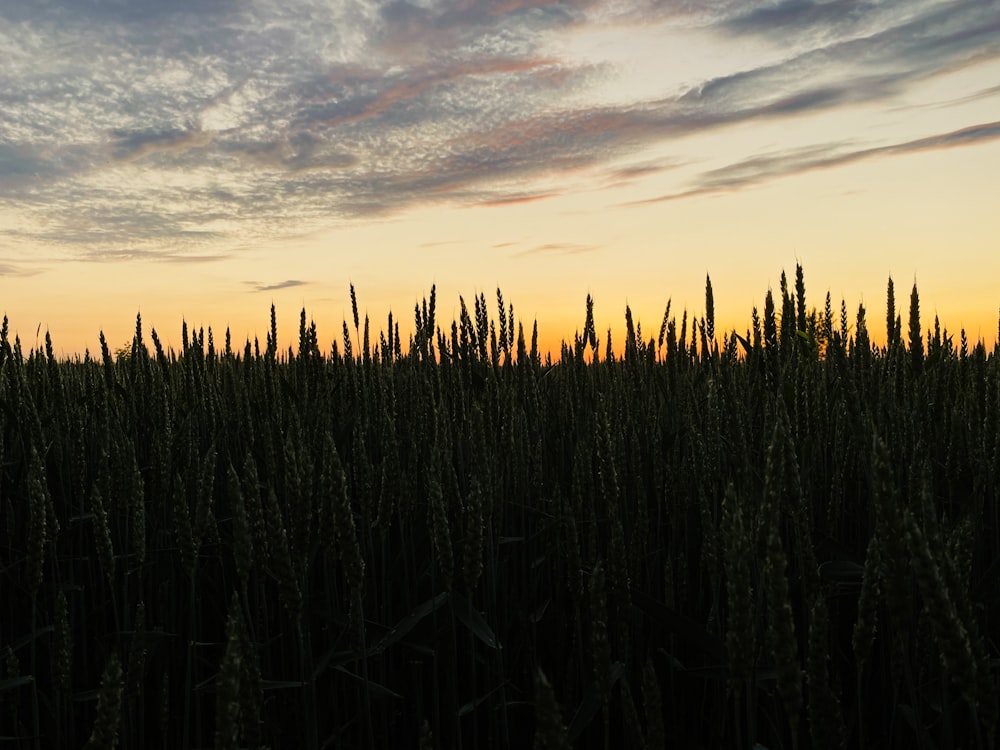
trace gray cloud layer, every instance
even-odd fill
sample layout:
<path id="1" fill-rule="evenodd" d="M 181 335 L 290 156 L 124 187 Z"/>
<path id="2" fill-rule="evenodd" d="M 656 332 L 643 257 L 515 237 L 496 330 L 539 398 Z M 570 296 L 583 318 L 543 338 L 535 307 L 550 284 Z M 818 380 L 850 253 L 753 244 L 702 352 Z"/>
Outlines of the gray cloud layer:
<path id="1" fill-rule="evenodd" d="M 613 168 L 610 162 L 639 148 L 672 138 L 763 119 L 792 119 L 863 102 L 888 102 L 928 77 L 1000 55 L 1000 4 L 995 2 L 796 0 L 764 4 L 718 2 L 692 5 L 678 0 L 575 1 L 519 0 L 409 2 L 370 0 L 149 0 L 29 3 L 0 0 L 0 113 L 0 203 L 30 217 L 16 230 L 0 230 L 0 238 L 46 242 L 78 257 L 110 260 L 143 256 L 172 261 L 216 259 L 213 242 L 244 243 L 291 232 L 304 222 L 352 220 L 431 202 L 497 205 L 543 199 L 555 194 L 536 180 L 584 167 L 607 167 L 608 181 L 625 181 L 672 165 Z M 781 41 L 791 51 L 785 60 L 699 82 L 680 94 L 622 105 L 586 107 L 584 93 L 606 70 L 565 62 L 546 53 L 548 34 L 574 27 L 634 24 L 651 18 L 695 24 L 725 39 L 756 37 Z M 996 137 L 996 123 L 971 123 L 939 137 L 892 145 L 830 144 L 778 154 L 750 154 L 739 163 L 704 173 L 676 198 L 717 190 L 731 190 L 801 171 L 861 159 L 975 143 Z"/>

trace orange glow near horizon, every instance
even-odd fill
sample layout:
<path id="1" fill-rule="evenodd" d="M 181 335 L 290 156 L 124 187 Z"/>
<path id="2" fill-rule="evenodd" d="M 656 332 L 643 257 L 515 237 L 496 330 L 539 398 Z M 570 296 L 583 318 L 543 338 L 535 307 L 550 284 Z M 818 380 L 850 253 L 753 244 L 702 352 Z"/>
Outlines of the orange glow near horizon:
<path id="1" fill-rule="evenodd" d="M 346 320 L 353 340 L 355 335 L 347 286 L 337 298 L 317 299 L 293 288 L 255 295 L 259 305 L 226 310 L 226 305 L 209 306 L 199 297 L 140 302 L 142 291 L 127 296 L 91 282 L 89 289 L 104 296 L 102 317 L 64 314 L 44 296 L 26 308 L 26 318 L 10 317 L 11 339 L 19 335 L 24 351 L 43 345 L 46 332 L 50 333 L 57 356 L 68 358 L 82 357 L 88 349 L 92 356 L 100 351 L 99 334 L 103 331 L 113 351 L 130 346 L 137 313 L 141 315 L 145 340 L 151 346 L 150 331 L 154 329 L 165 347 L 180 350 L 182 322 L 192 331 L 212 330 L 216 348 L 221 350 L 229 328 L 234 349 L 242 352 L 245 342 L 257 339 L 263 349 L 269 325 L 270 304 L 275 304 L 282 352 L 296 346 L 300 313 L 304 307 L 308 320 L 316 322 L 322 351 L 328 353 L 334 340 L 342 352 L 342 323 Z M 687 313 L 689 341 L 693 324 L 704 315 L 704 278 L 688 291 L 690 301 L 664 293 L 662 299 L 643 298 L 617 304 L 595 293 L 595 319 L 600 355 L 603 360 L 609 328 L 616 357 L 622 355 L 626 333 L 625 310 L 627 303 L 645 341 L 657 339 L 668 299 L 679 334 L 683 314 Z M 529 307 L 530 293 L 520 298 L 501 289 L 506 307 L 513 302 L 516 320 L 523 328 L 526 346 L 530 347 L 533 324 L 537 322 L 539 352 L 558 361 L 563 342 L 572 346 L 574 335 L 583 331 L 587 290 L 578 295 L 575 306 L 547 310 Z M 922 327 L 926 334 L 933 329 L 936 314 L 942 327 L 957 340 L 962 328 L 972 343 L 982 341 L 990 351 L 996 342 L 1000 309 L 979 309 L 967 298 L 957 296 L 938 303 L 924 292 L 919 280 Z M 716 338 L 720 342 L 733 331 L 744 337 L 751 326 L 751 310 L 755 305 L 762 319 L 767 284 L 735 303 L 732 278 L 721 284 L 713 277 Z M 866 299 L 845 297 L 850 334 L 854 333 L 858 304 L 865 304 L 869 337 L 878 346 L 885 345 L 885 283 L 877 292 Z M 357 286 L 361 320 L 368 314 L 372 346 L 386 329 L 389 307 L 379 313 L 367 302 L 365 288 Z M 398 324 L 404 349 L 414 326 L 414 303 L 422 303 L 429 288 L 407 304 L 392 306 L 394 323 Z M 458 295 L 450 301 L 439 286 L 437 290 L 437 325 L 449 338 L 451 321 L 459 319 Z M 896 310 L 906 329 L 912 281 L 894 279 Z M 822 311 L 827 290 L 819 288 L 805 267 L 807 306 Z M 483 290 L 492 321 L 497 322 L 496 290 Z M 835 328 L 839 328 L 841 296 L 831 292 Z M 462 295 L 472 315 L 478 290 Z M 794 261 L 786 270 L 790 289 L 794 291 Z M 778 299 L 778 272 L 769 285 Z M 85 299 L 75 301 L 85 307 Z"/>
<path id="2" fill-rule="evenodd" d="M 270 305 L 276 304 L 282 348 L 295 344 L 300 309 L 316 321 L 323 348 L 340 339 L 352 282 L 376 340 L 391 310 L 405 342 L 413 326 L 413 306 L 437 286 L 437 319 L 446 333 L 460 306 L 482 292 L 495 318 L 498 286 L 529 335 L 537 319 L 540 347 L 554 356 L 583 327 L 586 296 L 592 294 L 602 353 L 609 326 L 616 352 L 623 350 L 626 304 L 647 338 L 657 336 L 668 299 L 675 318 L 703 316 L 705 275 L 713 280 L 717 335 L 748 330 L 751 309 L 802 263 L 809 307 L 822 308 L 829 289 L 837 319 L 844 298 L 852 327 L 859 304 L 865 304 L 871 339 L 885 342 L 885 282 L 895 279 L 897 308 L 905 319 L 911 285 L 918 283 L 923 330 L 940 325 L 993 347 L 1000 304 L 1000 211 L 996 210 L 994 165 L 1000 164 L 1000 52 L 981 32 L 1000 22 L 1000 10 L 991 4 L 956 7 L 928 0 L 906 10 L 875 3 L 844 19 L 790 5 L 649 11 L 632 0 L 553 8 L 546 4 L 468 5 L 458 17 L 430 7 L 402 18 L 373 6 L 330 20 L 297 12 L 261 1 L 222 19 L 258 33 L 248 50 L 241 34 L 219 47 L 197 4 L 178 12 L 192 47 L 146 47 L 161 31 L 161 17 L 136 10 L 119 24 L 104 25 L 80 8 L 71 33 L 26 9 L 23 21 L 34 33 L 11 37 L 11 104 L 0 127 L 0 309 L 26 348 L 42 343 L 47 330 L 62 357 L 97 351 L 100 330 L 116 348 L 131 340 L 137 312 L 166 345 L 179 349 L 181 323 L 212 330 L 219 346 L 228 326 L 234 343 L 266 337 Z M 57 74 L 70 94 L 49 100 L 47 79 Z"/>

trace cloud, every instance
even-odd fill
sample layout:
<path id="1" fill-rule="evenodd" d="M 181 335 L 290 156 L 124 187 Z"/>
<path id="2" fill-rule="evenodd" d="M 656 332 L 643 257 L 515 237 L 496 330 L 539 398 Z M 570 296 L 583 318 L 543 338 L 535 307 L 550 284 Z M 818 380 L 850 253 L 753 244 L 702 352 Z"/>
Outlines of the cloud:
<path id="1" fill-rule="evenodd" d="M 36 268 L 30 268 L 18 262 L 0 262 L 0 277 L 28 277 L 40 274 L 42 271 Z"/>
<path id="2" fill-rule="evenodd" d="M 661 173 L 681 167 L 689 162 L 677 159 L 672 161 L 650 161 L 616 167 L 608 170 L 607 175 L 610 180 L 621 183 Z"/>
<path id="3" fill-rule="evenodd" d="M 772 180 L 817 170 L 831 168 L 871 159 L 953 148 L 1000 140 L 1000 120 L 949 132 L 889 145 L 865 148 L 852 148 L 847 144 L 825 144 L 754 157 L 702 173 L 690 188 L 651 199 L 634 202 L 630 205 L 644 204 L 668 201 L 708 194 L 738 190 Z"/>
<path id="4" fill-rule="evenodd" d="M 800 48 L 808 53 L 803 59 L 816 56 L 845 65 L 862 65 L 869 68 L 887 67 L 924 75 L 945 69 L 956 62 L 981 53 L 995 56 L 1000 48 L 996 32 L 1000 25 L 1000 8 L 992 2 L 953 3 L 919 0 L 906 4 L 867 2 L 863 0 L 829 0 L 822 2 L 792 0 L 772 6 L 765 6 L 721 20 L 717 28 L 734 37 L 750 32 L 769 37 L 793 49 Z"/>
<path id="5" fill-rule="evenodd" d="M 213 254 L 199 255 L 185 254 L 167 253 L 157 258 L 158 261 L 176 264 L 198 264 L 218 262 L 226 260 L 232 257 L 228 254 Z"/>
<path id="6" fill-rule="evenodd" d="M 0 143 L 0 180 L 6 182 L 26 177 L 36 176 L 42 173 L 53 173 L 51 162 L 36 150 L 27 145 L 18 147 L 7 144 Z"/>
<path id="7" fill-rule="evenodd" d="M 276 170 L 290 175 L 311 171 L 341 170 L 354 166 L 358 163 L 358 158 L 352 154 L 316 148 L 311 144 L 302 143 L 303 138 L 269 143 L 255 144 L 234 150 L 249 164 L 255 164 L 266 169 Z"/>
<path id="8" fill-rule="evenodd" d="M 352 75 L 342 76 L 335 74 L 329 78 L 325 92 L 318 91 L 312 94 L 308 108 L 299 121 L 299 125 L 330 127 L 356 124 L 381 117 L 395 110 L 404 115 L 410 105 L 418 106 L 438 90 L 478 83 L 484 78 L 507 76 L 518 77 L 536 86 L 548 76 L 555 81 L 564 81 L 565 77 L 557 70 L 559 61 L 549 58 L 486 57 L 477 59 L 454 61 L 443 64 L 433 63 L 397 73 L 381 73 L 348 69 Z M 427 116 L 424 112 L 419 111 L 413 114 Z"/>
<path id="9" fill-rule="evenodd" d="M 757 6 L 724 21 L 722 26 L 731 32 L 737 34 L 749 32 L 787 36 L 791 32 L 800 32 L 819 28 L 856 27 L 865 19 L 874 15 L 880 10 L 877 4 L 860 0 L 827 0 L 823 2 L 814 2 L 810 0 L 787 0 L 774 5 Z"/>
<path id="10" fill-rule="evenodd" d="M 491 198 L 480 201 L 472 205 L 480 207 L 495 207 L 531 203 L 549 199 L 563 194 L 557 190 L 537 193 L 524 193 L 520 194 L 516 193 L 497 198 Z"/>
<path id="11" fill-rule="evenodd" d="M 469 2 L 431 4 L 423 8 L 405 0 L 394 0 L 383 5 L 380 12 L 381 28 L 377 38 L 377 49 L 391 59 L 409 61 L 426 59 L 446 50 L 474 49 L 484 54 L 526 54 L 532 47 L 537 34 L 582 23 L 586 9 L 599 3 L 583 0 L 480 0 Z"/>
<path id="12" fill-rule="evenodd" d="M 590 252 L 599 249 L 599 245 L 595 245 L 576 243 L 556 242 L 539 245 L 523 251 L 516 253 L 514 257 L 523 257 L 527 256 L 552 254 L 559 255 L 575 255 Z"/>
<path id="13" fill-rule="evenodd" d="M 894 108 L 915 85 L 935 75 L 1000 57 L 1000 4 L 923 0 L 901 3 L 791 0 L 753 7 L 740 2 L 490 0 L 451 2 L 264 0 L 111 1 L 0 4 L 0 45 L 5 51 L 0 87 L 0 208 L 20 215 L 22 237 L 93 260 L 124 260 L 123 250 L 176 263 L 218 256 L 217 246 L 239 247 L 336 223 L 373 219 L 425 204 L 500 206 L 544 200 L 595 179 L 621 184 L 673 168 L 679 159 L 619 166 L 639 150 L 766 119 L 789 123 L 863 103 Z M 748 39 L 763 39 L 783 52 L 759 65 L 734 64 L 707 77 L 694 68 L 685 89 L 611 104 L 593 99 L 592 86 L 616 81 L 617 69 L 565 55 L 563 40 L 589 32 L 622 33 L 642 21 L 699 33 L 706 55 Z M 706 174 L 686 192 L 735 188 L 840 160 L 885 154 L 860 130 L 824 151 L 747 155 L 727 171 Z M 970 146 L 985 139 L 971 136 L 953 142 Z"/>
<path id="14" fill-rule="evenodd" d="M 244 283 L 251 287 L 252 292 L 272 291 L 306 285 L 310 282 L 298 280 L 287 280 L 282 282 L 272 283 L 249 281 Z"/>
<path id="15" fill-rule="evenodd" d="M 211 134 L 193 128 L 183 130 L 122 132 L 113 134 L 116 138 L 114 149 L 116 157 L 119 161 L 135 161 L 151 154 L 162 154 L 183 155 L 191 150 L 208 146 L 212 141 Z"/>
<path id="16" fill-rule="evenodd" d="M 918 104 L 910 104 L 898 107 L 899 110 L 922 109 L 946 109 L 984 99 L 1000 96 L 1000 85 L 983 88 L 970 94 L 942 101 L 936 101 Z"/>
<path id="17" fill-rule="evenodd" d="M 77 253 L 75 259 L 93 262 L 100 262 L 115 263 L 136 261 L 143 262 L 160 262 L 176 264 L 201 264 L 227 260 L 230 256 L 226 254 L 199 254 L 187 252 L 181 253 L 143 249 L 135 247 L 118 247 L 95 250 L 88 248 L 81 253 Z"/>
<path id="18" fill-rule="evenodd" d="M 62 21 L 87 21 L 109 23 L 135 23 L 144 25 L 163 22 L 187 15 L 205 19 L 236 10 L 240 5 L 240 0 L 171 0 L 165 3 L 158 0 L 90 0 L 86 3 L 80 3 L 73 0 L 46 0 L 44 15 Z M 21 22 L 38 20 L 40 14 L 37 10 L 19 3 L 10 3 L 3 7 L 0 16 Z"/>

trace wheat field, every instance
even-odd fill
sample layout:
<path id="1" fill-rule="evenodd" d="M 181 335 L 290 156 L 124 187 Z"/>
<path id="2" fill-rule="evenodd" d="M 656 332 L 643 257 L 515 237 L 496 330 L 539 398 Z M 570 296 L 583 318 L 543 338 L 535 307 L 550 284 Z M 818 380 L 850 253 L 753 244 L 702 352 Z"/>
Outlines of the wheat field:
<path id="1" fill-rule="evenodd" d="M 28 352 L 3 324 L 0 359 L 0 746 L 14 748 L 595 748 L 740 747 L 993 748 L 997 739 L 1000 612 L 1000 351 L 923 322 L 915 285 L 904 324 L 888 282 L 885 345 L 872 343 L 866 309 L 808 305 L 800 266 L 741 331 L 716 331 L 710 280 L 702 317 L 667 312 L 652 337 L 626 312 L 627 335 L 621 349 L 596 331 L 589 297 L 580 331 L 555 357 L 538 352 L 536 327 L 527 330 L 498 289 L 495 303 L 481 294 L 450 323 L 438 323 L 434 293 L 414 310 L 414 334 L 404 343 L 391 314 L 382 329 L 361 318 L 352 286 L 352 318 L 328 348 L 302 310 L 297 348 L 279 352 L 274 308 L 266 341 L 236 345 L 184 327 L 180 351 L 166 350 L 138 317 L 131 347 L 112 353 L 102 335 L 100 356 L 58 360 L 50 342 Z"/>

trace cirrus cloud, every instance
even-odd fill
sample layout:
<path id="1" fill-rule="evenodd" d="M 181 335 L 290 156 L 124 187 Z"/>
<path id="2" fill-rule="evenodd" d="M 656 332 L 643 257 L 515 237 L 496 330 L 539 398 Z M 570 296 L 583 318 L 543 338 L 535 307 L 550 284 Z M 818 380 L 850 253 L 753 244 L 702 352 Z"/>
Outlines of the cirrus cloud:
<path id="1" fill-rule="evenodd" d="M 426 204 L 499 206 L 535 201 L 572 191 L 587 170 L 597 170 L 606 184 L 623 184 L 673 168 L 682 158 L 622 167 L 621 159 L 643 149 L 752 122 L 797 122 L 863 105 L 893 108 L 916 86 L 937 75 L 1000 58 L 1000 3 L 917 0 L 904 4 L 844 0 L 693 4 L 669 0 L 578 1 L 502 0 L 483 2 L 344 0 L 128 2 L 49 2 L 0 5 L 0 44 L 6 53 L 0 81 L 0 207 L 21 217 L 17 229 L 0 229 L 0 237 L 40 242 L 78 257 L 105 260 L 160 253 L 172 262 L 218 257 L 220 250 L 296 233 L 303 226 L 364 220 Z M 591 95 L 597 85 L 617 80 L 621 70 L 564 54 L 564 40 L 599 31 L 628 39 L 629 29 L 641 22 L 698 33 L 705 44 L 728 45 L 755 38 L 783 53 L 701 76 L 696 66 L 683 88 L 608 105 Z M 970 146 L 992 139 L 995 122 L 967 121 L 948 129 L 886 144 L 860 131 L 803 149 L 747 153 L 727 166 L 711 166 L 662 199 L 678 200 L 711 191 L 732 190 L 826 166 L 935 148 Z M 985 88 L 980 97 L 999 97 L 998 89 Z"/>

